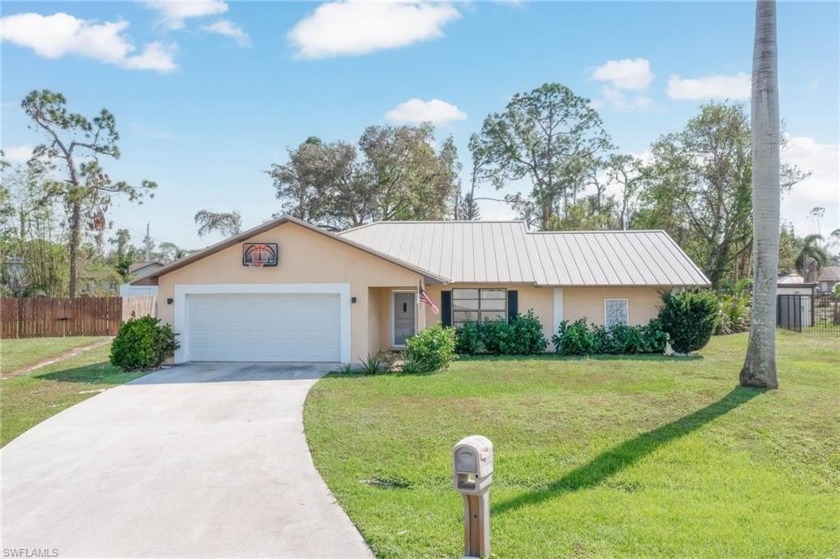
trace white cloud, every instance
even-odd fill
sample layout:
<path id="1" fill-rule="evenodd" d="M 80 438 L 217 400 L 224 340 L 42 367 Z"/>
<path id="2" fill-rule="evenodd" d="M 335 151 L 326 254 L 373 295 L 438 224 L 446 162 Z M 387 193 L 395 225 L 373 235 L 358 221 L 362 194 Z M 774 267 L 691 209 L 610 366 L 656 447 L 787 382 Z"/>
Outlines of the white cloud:
<path id="1" fill-rule="evenodd" d="M 30 158 L 34 147 L 30 145 L 21 145 L 2 148 L 4 154 L 2 159 L 13 164 L 19 164 L 27 162 Z"/>
<path id="2" fill-rule="evenodd" d="M 222 14 L 228 11 L 228 6 L 224 1 L 218 0 L 146 0 L 144 3 L 147 7 L 158 12 L 161 16 L 163 25 L 172 30 L 180 29 L 184 27 L 186 19 Z"/>
<path id="3" fill-rule="evenodd" d="M 611 60 L 607 62 L 593 71 L 590 78 L 597 81 L 603 81 L 608 82 L 611 87 L 615 89 L 630 90 L 645 90 L 652 82 L 654 75 L 651 71 L 649 60 L 642 58 L 633 59 Z"/>
<path id="4" fill-rule="evenodd" d="M 677 75 L 671 75 L 667 85 L 667 95 L 673 99 L 686 100 L 725 99 L 749 99 L 751 92 L 751 78 L 749 74 L 741 72 L 734 75 L 713 75 L 696 78 L 682 78 Z"/>
<path id="5" fill-rule="evenodd" d="M 398 105 L 386 113 L 385 117 L 390 121 L 395 122 L 408 122 L 412 123 L 429 122 L 439 124 L 467 119 L 467 114 L 454 105 L 438 99 L 432 99 L 428 101 L 424 101 L 418 98 L 413 98 Z"/>
<path id="6" fill-rule="evenodd" d="M 221 20 L 211 24 L 202 26 L 200 29 L 203 31 L 228 37 L 233 39 L 238 44 L 241 46 L 247 46 L 251 43 L 250 38 L 243 28 L 236 24 L 228 20 Z"/>
<path id="7" fill-rule="evenodd" d="M 314 12 L 300 21 L 289 31 L 287 38 L 295 49 L 297 57 L 310 59 L 367 54 L 379 50 L 397 48 L 443 36 L 444 25 L 460 17 L 460 13 L 451 4 L 424 2 L 374 2 L 349 0 L 324 3 L 316 8 Z"/>
<path id="8" fill-rule="evenodd" d="M 64 13 L 57 13 L 49 16 L 33 13 L 24 13 L 0 18 L 0 40 L 33 49 L 40 56 L 51 59 L 58 59 L 68 55 L 75 55 L 117 65 L 127 69 L 150 70 L 169 72 L 176 68 L 174 60 L 174 47 L 155 42 L 147 44 L 141 53 L 135 54 L 136 48 L 124 33 L 130 24 L 126 21 L 106 22 L 80 19 Z"/>
<path id="9" fill-rule="evenodd" d="M 600 90 L 601 96 L 599 99 L 593 101 L 592 105 L 595 109 L 610 108 L 620 112 L 633 112 L 642 111 L 648 108 L 653 104 L 653 100 L 649 97 L 641 94 L 632 94 L 610 86 L 602 86 Z"/>
<path id="10" fill-rule="evenodd" d="M 159 42 L 154 42 L 146 45 L 142 53 L 129 57 L 122 61 L 121 65 L 126 69 L 145 70 L 154 70 L 164 72 L 174 71 L 177 67 L 174 61 L 175 45 L 165 45 Z"/>
<path id="11" fill-rule="evenodd" d="M 808 218 L 808 214 L 814 206 L 826 207 L 826 214 L 821 221 L 822 231 L 825 236 L 833 229 L 840 227 L 840 144 L 823 144 L 809 137 L 801 136 L 788 137 L 787 144 L 780 154 L 782 162 L 799 166 L 802 171 L 811 171 L 811 176 L 793 187 L 790 193 L 783 198 L 782 209 L 782 219 L 792 223 L 798 235 L 817 233 L 816 222 Z"/>

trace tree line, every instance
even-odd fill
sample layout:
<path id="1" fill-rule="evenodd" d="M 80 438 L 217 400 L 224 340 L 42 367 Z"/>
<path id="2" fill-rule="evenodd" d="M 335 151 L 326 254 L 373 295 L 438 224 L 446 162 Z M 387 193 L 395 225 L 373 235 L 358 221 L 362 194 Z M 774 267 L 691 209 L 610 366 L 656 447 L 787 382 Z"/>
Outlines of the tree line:
<path id="1" fill-rule="evenodd" d="M 682 129 L 662 135 L 643 156 L 618 151 L 591 102 L 562 84 L 549 83 L 529 92 L 515 94 L 502 111 L 489 114 L 469 140 L 466 171 L 451 135 L 438 141 L 432 124 L 413 126 L 376 125 L 366 128 L 357 140 L 326 142 L 314 135 L 287 151 L 286 161 L 270 164 L 266 171 L 279 202 L 278 211 L 335 231 L 379 220 L 480 220 L 479 201 L 490 199 L 507 204 L 533 228 L 543 230 L 665 229 L 706 273 L 716 288 L 750 276 L 753 250 L 752 213 L 752 154 L 750 122 L 744 105 L 727 102 L 706 103 Z M 3 165 L 0 192 L 0 241 L 5 257 L 1 279 L 8 292 L 10 275 L 24 276 L 16 289 L 36 294 L 77 296 L 130 279 L 129 265 L 147 258 L 167 262 L 181 258 L 191 252 L 170 242 L 156 243 L 147 237 L 136 247 L 127 229 L 114 228 L 108 217 L 112 197 L 121 196 L 138 203 L 153 195 L 158 184 L 146 179 L 135 185 L 113 179 L 103 167 L 121 155 L 115 118 L 106 108 L 91 118 L 68 110 L 65 96 L 46 90 L 31 92 L 20 105 L 44 139 L 25 166 Z M 780 272 L 799 270 L 810 278 L 833 259 L 828 251 L 832 245 L 818 236 L 799 237 L 788 227 L 780 232 Z M 216 233 L 227 237 L 242 231 L 239 212 L 204 210 L 193 216 L 200 236 Z M 786 191 L 809 174 L 795 167 L 781 166 L 781 188 Z"/>

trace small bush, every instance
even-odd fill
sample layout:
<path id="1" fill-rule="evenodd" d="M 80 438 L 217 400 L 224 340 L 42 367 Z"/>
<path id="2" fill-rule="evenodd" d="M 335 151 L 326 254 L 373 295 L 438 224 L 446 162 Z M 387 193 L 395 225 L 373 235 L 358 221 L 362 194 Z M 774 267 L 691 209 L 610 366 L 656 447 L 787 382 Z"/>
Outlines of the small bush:
<path id="1" fill-rule="evenodd" d="M 561 324 L 557 334 L 552 339 L 555 345 L 555 352 L 562 355 L 629 354 L 663 353 L 669 336 L 662 330 L 661 322 L 657 319 L 653 319 L 646 325 L 633 326 L 618 324 L 609 329 L 601 325 L 587 325 L 586 319 L 581 319 L 573 323 L 565 321 Z"/>
<path id="2" fill-rule="evenodd" d="M 653 319 L 646 325 L 631 326 L 622 324 L 616 324 L 610 330 L 598 325 L 594 329 L 600 339 L 600 353 L 630 355 L 634 354 L 663 353 L 668 339 L 667 334 L 662 330 L 661 323 L 658 319 Z"/>
<path id="3" fill-rule="evenodd" d="M 743 295 L 722 295 L 719 300 L 719 304 L 715 330 L 715 335 L 723 335 L 749 331 L 750 326 L 751 316 L 750 297 Z"/>
<path id="4" fill-rule="evenodd" d="M 161 324 L 160 320 L 150 316 L 132 318 L 122 324 L 117 335 L 112 343 L 110 357 L 111 364 L 125 371 L 143 370 L 159 367 L 165 359 L 172 356 L 179 345 L 176 339 L 176 335 L 169 325 Z"/>
<path id="5" fill-rule="evenodd" d="M 562 321 L 559 327 L 557 334 L 552 337 L 556 353 L 562 355 L 591 355 L 599 352 L 601 348 L 601 343 L 600 336 L 597 332 L 590 329 L 585 318 L 583 318 L 571 323 L 568 321 Z"/>
<path id="6" fill-rule="evenodd" d="M 486 352 L 495 355 L 502 355 L 507 354 L 513 333 L 511 327 L 506 320 L 503 319 L 484 321 L 479 327 L 481 342 Z"/>
<path id="7" fill-rule="evenodd" d="M 403 372 L 418 373 L 434 372 L 446 368 L 455 357 L 456 337 L 454 329 L 445 327 L 438 324 L 419 333 L 409 338 L 406 343 L 405 360 L 403 367 Z"/>
<path id="8" fill-rule="evenodd" d="M 663 330 L 668 334 L 672 348 L 679 353 L 688 353 L 701 349 L 708 343 L 715 328 L 718 314 L 718 301 L 714 294 L 708 291 L 687 291 L 680 293 L 663 293 L 662 298 L 664 305 L 660 310 L 659 315 Z"/>
<path id="9" fill-rule="evenodd" d="M 464 324 L 456 329 L 456 352 L 461 355 L 473 355 L 480 352 L 484 349 L 481 339 L 482 333 L 479 325 L 474 322 L 469 322 Z"/>
<path id="10" fill-rule="evenodd" d="M 359 363 L 358 370 L 361 374 L 372 375 L 382 374 L 388 372 L 389 368 L 389 364 L 378 355 L 374 356 L 368 355 L 366 359 L 361 359 Z"/>
<path id="11" fill-rule="evenodd" d="M 544 353 L 547 347 L 547 341 L 543 333 L 543 327 L 531 308 L 525 315 L 518 315 L 513 321 L 510 326 L 510 333 L 504 353 L 510 355 L 531 355 Z"/>

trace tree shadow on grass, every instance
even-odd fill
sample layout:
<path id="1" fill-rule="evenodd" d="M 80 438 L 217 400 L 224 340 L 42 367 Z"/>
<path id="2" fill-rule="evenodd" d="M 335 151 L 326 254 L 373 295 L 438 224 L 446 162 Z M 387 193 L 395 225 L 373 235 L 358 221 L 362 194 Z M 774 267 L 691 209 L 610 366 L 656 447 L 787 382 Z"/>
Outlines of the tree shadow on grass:
<path id="1" fill-rule="evenodd" d="M 143 376 L 146 372 L 127 373 L 122 371 L 106 362 L 102 362 L 74 368 L 64 369 L 47 373 L 35 374 L 33 376 L 43 380 L 47 380 L 61 382 L 68 382 L 86 384 L 103 384 L 118 385 Z"/>
<path id="2" fill-rule="evenodd" d="M 575 469 L 546 487 L 492 505 L 492 513 L 502 513 L 529 505 L 534 505 L 567 493 L 594 487 L 668 443 L 691 433 L 765 392 L 765 390 L 737 387 L 721 399 L 697 411 L 631 439 L 601 454 L 588 463 Z"/>

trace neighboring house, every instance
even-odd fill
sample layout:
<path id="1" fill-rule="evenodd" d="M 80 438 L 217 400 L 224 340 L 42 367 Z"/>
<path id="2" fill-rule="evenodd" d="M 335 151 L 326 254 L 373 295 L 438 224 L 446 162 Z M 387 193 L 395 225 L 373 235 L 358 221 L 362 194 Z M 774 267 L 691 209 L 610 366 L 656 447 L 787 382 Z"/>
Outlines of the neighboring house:
<path id="1" fill-rule="evenodd" d="M 787 284 L 797 285 L 804 284 L 805 280 L 803 276 L 799 274 L 795 273 L 790 273 L 783 276 L 780 276 L 777 281 L 777 285 L 789 285 Z"/>
<path id="2" fill-rule="evenodd" d="M 130 275 L 137 279 L 141 279 L 153 273 L 165 266 L 159 262 L 143 262 L 141 263 L 135 263 L 130 265 L 128 270 Z"/>
<path id="3" fill-rule="evenodd" d="M 120 297 L 126 297 L 137 296 L 158 295 L 158 288 L 154 285 L 134 285 L 131 283 L 125 283 L 120 285 Z M 134 263 L 129 266 L 129 274 L 135 278 L 135 281 L 142 279 L 152 274 L 165 266 L 158 262 L 144 262 L 142 263 Z"/>
<path id="4" fill-rule="evenodd" d="M 820 291 L 824 293 L 827 292 L 832 293 L 836 284 L 840 283 L 840 266 L 830 266 L 822 269 L 820 274 L 817 279 Z"/>
<path id="5" fill-rule="evenodd" d="M 708 279 L 664 231 L 529 233 L 523 222 L 381 222 L 334 234 L 290 217 L 280 217 L 157 270 L 134 284 L 159 286 L 159 317 L 173 326 L 181 342 L 174 361 L 293 361 L 354 362 L 385 349 L 400 349 L 414 333 L 439 322 L 455 326 L 471 320 L 506 319 L 533 308 L 550 340 L 562 320 L 586 319 L 599 324 L 644 324 L 657 315 L 661 292 L 677 288 L 709 285 Z M 437 316 L 428 305 L 419 304 L 418 289 L 421 284 L 441 311 Z M 260 268 L 244 265 L 247 258 L 267 264 Z"/>

